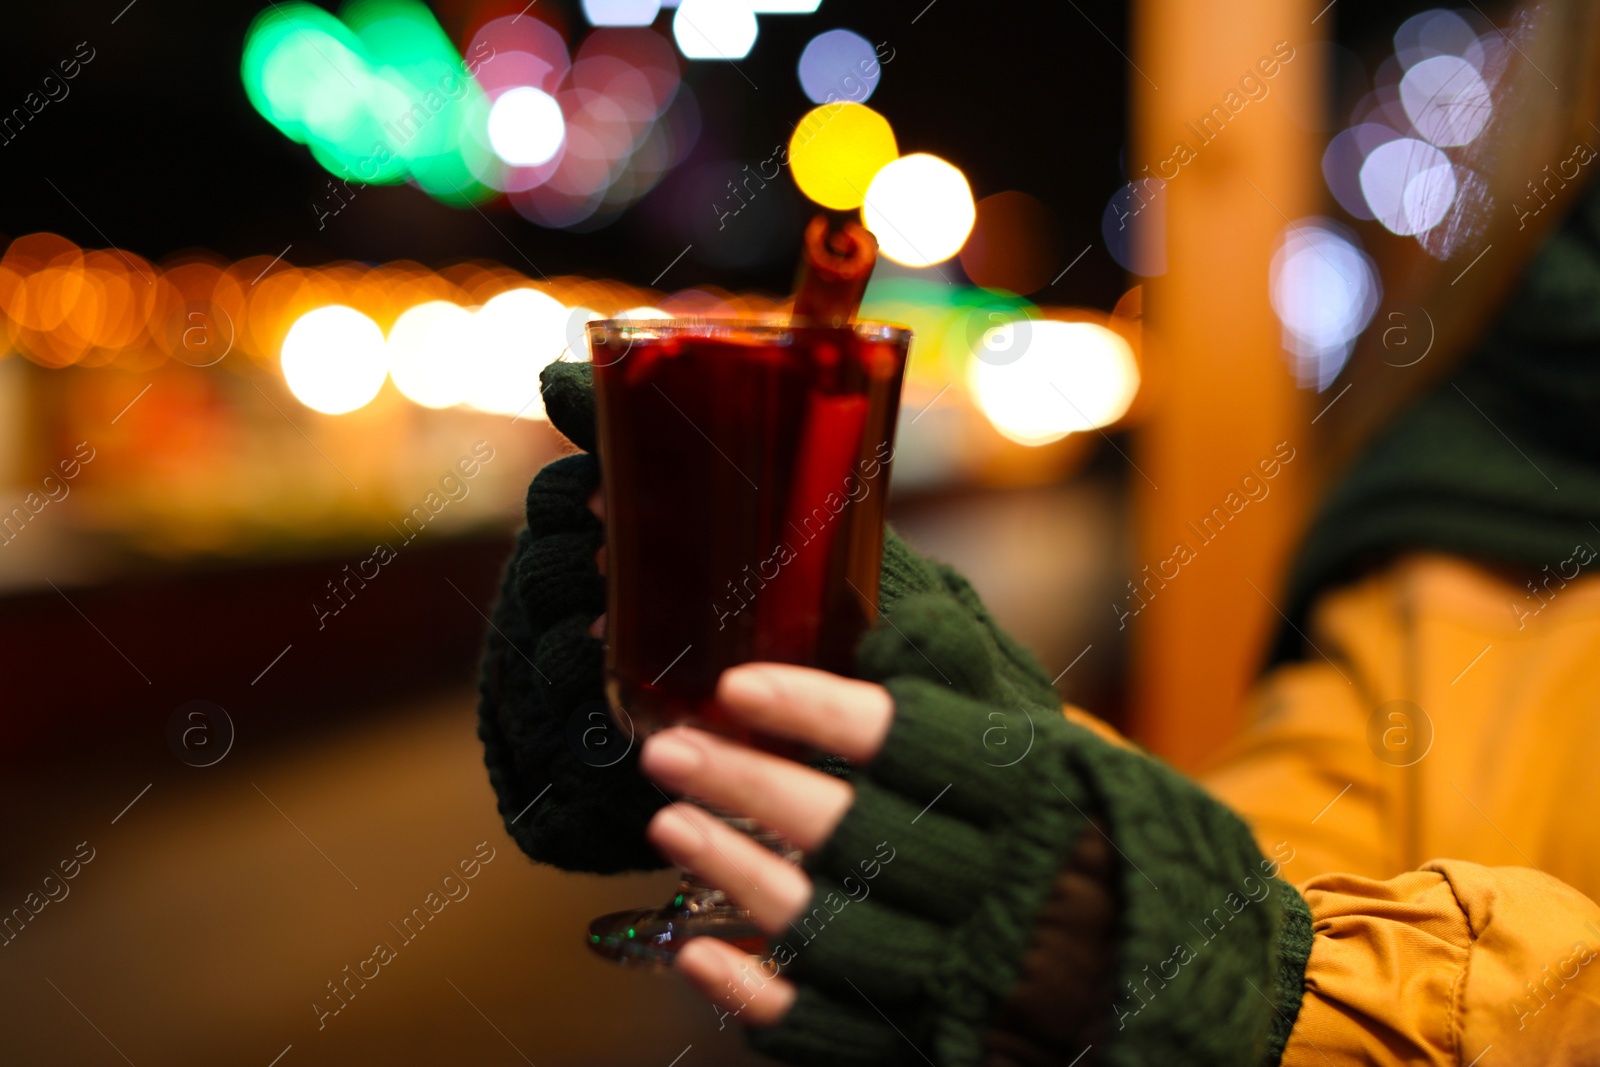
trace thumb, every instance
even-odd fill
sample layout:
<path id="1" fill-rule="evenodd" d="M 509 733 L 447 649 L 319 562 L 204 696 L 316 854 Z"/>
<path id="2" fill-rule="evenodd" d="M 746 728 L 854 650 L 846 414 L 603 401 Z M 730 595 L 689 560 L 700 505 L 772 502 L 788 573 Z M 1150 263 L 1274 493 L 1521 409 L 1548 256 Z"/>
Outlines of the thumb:
<path id="1" fill-rule="evenodd" d="M 583 451 L 594 453 L 596 449 L 596 429 L 593 369 L 591 363 L 557 361 L 541 370 L 540 380 L 545 409 L 552 425 Z"/>

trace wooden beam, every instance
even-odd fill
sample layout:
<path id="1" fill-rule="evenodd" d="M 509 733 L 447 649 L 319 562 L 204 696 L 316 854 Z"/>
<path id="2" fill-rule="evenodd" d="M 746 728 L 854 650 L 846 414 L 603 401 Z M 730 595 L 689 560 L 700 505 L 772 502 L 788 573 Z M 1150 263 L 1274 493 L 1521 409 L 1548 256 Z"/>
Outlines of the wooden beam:
<path id="1" fill-rule="evenodd" d="M 1203 0 L 1141 0 L 1133 17 L 1134 170 L 1152 196 L 1160 190 L 1163 225 L 1141 227 L 1140 241 L 1159 242 L 1167 270 L 1145 286 L 1146 361 L 1153 406 L 1135 445 L 1136 548 L 1124 622 L 1132 632 L 1132 731 L 1143 743 L 1187 770 L 1195 768 L 1239 727 L 1241 703 L 1267 639 L 1277 625 L 1282 567 L 1304 520 L 1312 478 L 1310 412 L 1315 392 L 1297 388 L 1269 299 L 1269 267 L 1279 236 L 1291 222 L 1316 212 L 1321 202 L 1320 137 L 1305 128 L 1324 92 L 1319 41 L 1328 23 L 1307 0 L 1244 0 L 1223 10 Z"/>

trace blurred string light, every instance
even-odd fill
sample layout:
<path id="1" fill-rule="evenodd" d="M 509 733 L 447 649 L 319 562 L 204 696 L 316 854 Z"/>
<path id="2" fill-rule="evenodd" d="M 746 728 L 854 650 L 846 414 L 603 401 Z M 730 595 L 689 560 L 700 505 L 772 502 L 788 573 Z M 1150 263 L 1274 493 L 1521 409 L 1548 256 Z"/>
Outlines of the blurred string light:
<path id="1" fill-rule="evenodd" d="M 543 412 L 539 382 L 539 371 L 559 358 L 565 345 L 566 306 L 547 293 L 523 286 L 494 296 L 472 315 L 470 332 L 461 352 L 468 363 L 465 403 L 479 410 L 499 414 L 541 417 Z"/>
<path id="2" fill-rule="evenodd" d="M 559 88 L 550 89 L 564 116 L 565 138 L 559 154 L 544 164 L 516 169 L 504 185 L 513 207 L 528 220 L 548 227 L 593 227 L 605 224 L 652 189 L 670 169 L 685 158 L 699 134 L 698 110 L 689 89 L 681 84 L 679 62 L 669 43 L 649 29 L 599 29 L 586 36 Z"/>
<path id="3" fill-rule="evenodd" d="M 582 6 L 585 15 L 592 24 L 598 26 L 650 26 L 659 13 L 662 5 L 658 0 L 583 0 Z"/>
<path id="4" fill-rule="evenodd" d="M 107 366 L 146 374 L 171 360 L 254 381 L 267 369 L 281 374 L 292 395 L 318 413 L 347 414 L 402 397 L 426 409 L 464 408 L 524 419 L 544 418 L 537 375 L 553 359 L 589 359 L 585 324 L 607 316 L 662 320 L 689 314 L 786 319 L 787 299 L 762 293 L 734 293 L 708 286 L 666 294 L 603 279 L 560 277 L 534 281 L 502 265 L 466 262 L 434 271 L 412 262 L 370 266 L 348 262 L 304 269 L 264 254 L 233 263 L 190 256 L 158 266 L 130 252 L 83 249 L 56 234 L 18 237 L 0 255 L 0 358 L 13 351 L 45 368 Z M 931 397 L 955 382 L 963 384 L 990 420 L 1010 440 L 1034 446 L 1121 418 L 1138 386 L 1138 371 L 1121 337 L 1090 323 L 1061 323 L 1022 297 L 922 276 L 880 274 L 867 289 L 862 317 L 904 323 L 917 330 L 919 357 L 907 373 Z M 1051 408 L 1039 400 L 1065 396 Z"/>
<path id="5" fill-rule="evenodd" d="M 865 38 L 847 29 L 834 29 L 818 34 L 804 47 L 797 65 L 799 78 L 803 90 L 812 103 L 823 104 L 838 100 L 864 103 L 873 93 L 881 76 L 881 69 L 874 46 Z"/>
<path id="6" fill-rule="evenodd" d="M 788 159 L 793 177 L 801 192 L 821 205 L 836 210 L 850 210 L 861 206 L 869 187 L 880 171 L 898 158 L 898 148 L 892 128 L 883 116 L 862 104 L 844 102 L 821 105 L 807 113 L 797 125 L 789 142 Z"/>
<path id="7" fill-rule="evenodd" d="M 531 86 L 518 86 L 501 95 L 494 103 L 489 113 L 487 132 L 496 155 L 509 166 L 532 167 L 549 162 L 560 149 L 565 138 L 566 124 L 560 106 L 554 98 L 542 90 Z"/>
<path id="8" fill-rule="evenodd" d="M 463 59 L 419 0 L 349 0 L 339 17 L 296 0 L 263 11 L 249 31 L 241 70 L 248 96 L 259 112 L 290 138 L 308 145 L 318 162 L 349 183 L 412 181 L 442 201 L 464 205 L 504 192 L 521 215 L 542 226 L 567 227 L 603 225 L 654 187 L 689 152 L 699 131 L 698 113 L 672 46 L 648 25 L 660 5 L 632 0 L 591 0 L 586 9 L 594 20 L 609 25 L 588 34 L 574 57 L 561 33 L 536 17 L 504 16 L 487 21 L 474 32 Z"/>
<path id="9" fill-rule="evenodd" d="M 1497 34 L 1482 35 L 1460 14 L 1452 10 L 1433 8 L 1414 15 L 1401 24 L 1394 34 L 1395 57 L 1407 70 L 1419 63 L 1440 56 L 1460 56 L 1481 72 L 1492 54 L 1499 49 L 1502 38 Z"/>
<path id="10" fill-rule="evenodd" d="M 672 27 L 674 37 L 685 58 L 707 60 L 736 60 L 744 58 L 754 46 L 759 30 L 750 0 L 682 0 L 673 18 Z"/>
<path id="11" fill-rule="evenodd" d="M 400 392 L 415 403 L 430 408 L 448 408 L 466 400 L 466 383 L 459 371 L 462 340 L 470 328 L 471 312 L 447 300 L 432 300 L 408 309 L 395 321 L 387 340 L 388 373 Z"/>
<path id="12" fill-rule="evenodd" d="M 1394 52 L 1379 65 L 1372 90 L 1356 105 L 1353 124 L 1330 141 L 1321 162 L 1328 188 L 1340 205 L 1355 218 L 1374 219 L 1395 234 L 1416 236 L 1430 252 L 1443 258 L 1459 245 L 1459 235 L 1473 223 L 1467 215 L 1477 207 L 1483 183 L 1466 165 L 1443 150 L 1464 148 L 1475 142 L 1493 116 L 1492 86 L 1503 68 L 1506 42 L 1475 13 L 1434 8 L 1407 19 L 1394 34 Z"/>
<path id="13" fill-rule="evenodd" d="M 1124 183 L 1112 195 L 1102 216 L 1102 236 L 1108 252 L 1117 263 L 1130 273 L 1146 277 L 1160 276 L 1166 272 L 1165 209 L 1165 183 L 1157 179 L 1142 179 Z"/>
<path id="14" fill-rule="evenodd" d="M 340 177 L 365 183 L 392 184 L 411 179 L 437 199 L 458 203 L 482 200 L 492 193 L 476 176 L 485 147 L 467 131 L 486 120 L 487 101 L 465 62 L 425 5 L 415 0 L 355 0 L 343 9 L 343 20 L 300 0 L 275 4 L 256 18 L 248 32 L 240 71 L 252 106 L 288 137 L 308 146 L 319 163 Z"/>
<path id="15" fill-rule="evenodd" d="M 1282 232 L 1270 268 L 1270 299 L 1284 330 L 1284 347 L 1294 358 L 1298 384 L 1323 390 L 1333 381 L 1349 357 L 1355 340 L 1370 322 L 1382 296 L 1375 266 L 1345 229 L 1326 219 L 1311 218 L 1292 223 Z"/>
<path id="16" fill-rule="evenodd" d="M 967 380 L 977 406 L 1002 435 L 1023 445 L 1044 445 L 1073 433 L 1112 425 L 1128 411 L 1139 386 L 1139 372 L 1131 348 L 1123 337 L 1099 323 L 1032 319 L 994 327 L 980 342 L 980 348 L 1008 351 L 1005 363 L 976 357 L 968 365 Z M 993 331 L 1010 331 L 1011 337 L 1000 339 Z"/>
<path id="17" fill-rule="evenodd" d="M 388 368 L 383 332 L 371 318 L 350 307 L 335 305 L 312 310 L 294 322 L 283 343 L 281 364 L 286 383 L 295 397 L 308 407 L 326 414 L 338 415 L 357 410 L 371 401 L 382 387 Z"/>
<path id="18" fill-rule="evenodd" d="M 1441 147 L 1467 145 L 1476 138 L 1490 118 L 1492 107 L 1489 90 L 1475 66 L 1462 57 L 1454 55 L 1438 55 L 1423 60 L 1408 69 L 1400 84 L 1400 97 L 1405 110 L 1413 125 L 1426 141 Z"/>
<path id="19" fill-rule="evenodd" d="M 937 264 L 959 253 L 976 221 L 976 209 L 969 184 L 960 170 L 940 157 L 918 152 L 887 163 L 873 177 L 862 204 L 862 222 L 879 241 L 879 252 L 898 263 L 917 267 Z"/>
<path id="20" fill-rule="evenodd" d="M 1400 235 L 1416 235 L 1431 229 L 1443 220 L 1454 202 L 1457 189 L 1455 170 L 1450 158 L 1428 142 L 1415 138 L 1401 137 L 1379 145 L 1364 160 L 1359 173 L 1360 188 L 1367 207 L 1375 218 L 1390 231 Z"/>

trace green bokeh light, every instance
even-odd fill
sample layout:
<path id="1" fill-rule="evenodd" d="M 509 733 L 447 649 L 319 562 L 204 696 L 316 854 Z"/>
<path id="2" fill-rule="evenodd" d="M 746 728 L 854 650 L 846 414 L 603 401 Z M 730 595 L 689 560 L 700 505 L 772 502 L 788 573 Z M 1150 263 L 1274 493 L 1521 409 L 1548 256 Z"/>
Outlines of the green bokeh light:
<path id="1" fill-rule="evenodd" d="M 481 178 L 495 176 L 498 163 L 486 149 L 488 100 L 430 10 L 417 0 L 350 0 L 337 16 L 299 0 L 290 0 L 260 13 L 248 32 L 240 69 L 246 92 L 256 110 L 292 141 L 307 145 L 318 164 L 343 179 L 387 185 L 410 180 L 439 200 L 458 205 L 480 202 L 496 194 Z"/>

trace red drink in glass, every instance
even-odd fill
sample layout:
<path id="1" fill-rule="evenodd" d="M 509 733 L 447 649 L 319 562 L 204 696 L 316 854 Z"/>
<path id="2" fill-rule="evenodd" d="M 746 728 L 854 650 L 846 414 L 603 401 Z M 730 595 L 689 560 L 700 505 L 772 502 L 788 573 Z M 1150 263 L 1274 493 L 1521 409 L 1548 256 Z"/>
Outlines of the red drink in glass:
<path id="1" fill-rule="evenodd" d="M 684 720 L 724 731 L 711 698 L 722 670 L 748 661 L 776 661 L 851 673 L 856 641 L 876 617 L 885 504 L 909 330 L 873 324 L 819 327 L 734 322 L 618 320 L 590 325 L 605 498 L 608 589 L 606 683 L 618 720 L 643 733 Z"/>

